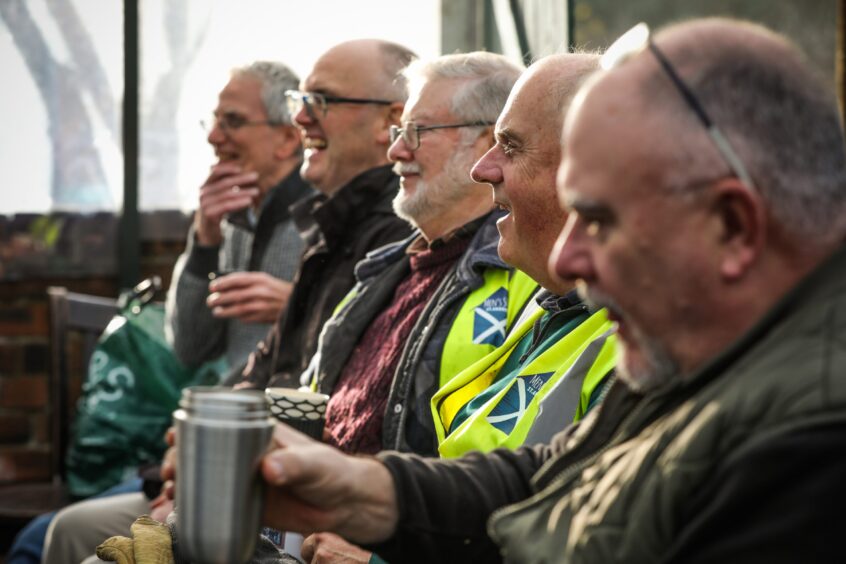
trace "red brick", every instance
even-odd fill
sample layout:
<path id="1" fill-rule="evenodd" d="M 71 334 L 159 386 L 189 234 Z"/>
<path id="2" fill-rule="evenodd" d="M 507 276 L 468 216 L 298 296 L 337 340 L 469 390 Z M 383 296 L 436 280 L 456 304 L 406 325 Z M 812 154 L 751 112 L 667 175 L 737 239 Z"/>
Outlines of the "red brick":
<path id="1" fill-rule="evenodd" d="M 15 336 L 41 336 L 46 337 L 49 333 L 49 326 L 47 306 L 46 301 L 36 302 L 19 301 L 12 304 L 0 304 L 0 335 Z"/>
<path id="2" fill-rule="evenodd" d="M 23 346 L 23 372 L 27 374 L 43 374 L 47 372 L 49 363 L 49 349 L 46 342 L 29 342 Z"/>
<path id="3" fill-rule="evenodd" d="M 23 350 L 19 343 L 14 339 L 5 339 L 0 339 L 0 374 L 5 375 L 16 375 L 23 372 Z"/>
<path id="4" fill-rule="evenodd" d="M 30 417 L 31 425 L 31 437 L 37 444 L 49 444 L 51 439 L 50 434 L 50 422 L 46 413 L 40 413 Z"/>
<path id="5" fill-rule="evenodd" d="M 0 415 L 0 443 L 6 444 L 13 443 L 26 443 L 30 438 L 30 425 L 29 418 L 25 415 Z"/>
<path id="6" fill-rule="evenodd" d="M 43 374 L 47 372 L 49 361 L 49 350 L 43 339 L 12 337 L 10 338 L 0 338 L 0 375 L 13 376 L 27 374 Z"/>
<path id="7" fill-rule="evenodd" d="M 48 448 L 38 447 L 5 447 L 0 449 L 0 482 L 16 482 L 46 480 L 50 475 L 50 453 Z"/>
<path id="8" fill-rule="evenodd" d="M 51 286 L 64 286 L 70 291 L 102 296 L 113 297 L 119 292 L 116 277 L 90 277 L 88 278 L 30 278 L 19 281 L 0 281 L 0 301 L 6 302 L 23 298 L 42 300 L 46 303 L 47 297 L 47 288 Z"/>
<path id="9" fill-rule="evenodd" d="M 4 378 L 0 379 L 0 407 L 25 408 L 43 408 L 47 405 L 48 399 L 48 393 L 47 378 L 44 376 L 33 377 Z"/>

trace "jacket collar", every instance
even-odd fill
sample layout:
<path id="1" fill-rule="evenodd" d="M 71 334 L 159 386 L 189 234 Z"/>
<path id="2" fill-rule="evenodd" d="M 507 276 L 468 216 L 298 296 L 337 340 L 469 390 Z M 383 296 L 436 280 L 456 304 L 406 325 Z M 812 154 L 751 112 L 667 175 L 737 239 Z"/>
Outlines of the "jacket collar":
<path id="1" fill-rule="evenodd" d="M 546 289 L 542 289 L 535 295 L 534 299 L 541 308 L 550 313 L 555 313 L 564 311 L 575 306 L 580 306 L 584 305 L 576 290 L 571 290 L 562 296 L 553 293 Z"/>
<path id="2" fill-rule="evenodd" d="M 298 167 L 278 184 L 269 191 L 260 208 L 257 229 L 264 223 L 268 223 L 273 226 L 288 219 L 291 215 L 289 207 L 296 202 L 314 193 L 313 189 L 300 176 Z"/>
<path id="3" fill-rule="evenodd" d="M 452 236 L 473 237 L 467 250 L 459 261 L 457 268 L 457 275 L 461 281 L 473 287 L 481 285 L 483 270 L 489 267 L 504 269 L 510 269 L 498 256 L 497 249 L 499 237 L 495 222 L 506 212 L 496 211 L 471 221 L 454 232 Z M 368 252 L 365 258 L 356 265 L 355 273 L 357 281 L 363 281 L 379 274 L 389 265 L 404 258 L 410 245 L 422 236 L 419 230 L 415 230 L 410 236 L 405 239 Z M 432 246 L 438 245 L 439 240 L 432 241 Z"/>
<path id="4" fill-rule="evenodd" d="M 385 165 L 362 172 L 330 197 L 320 194 L 296 203 L 290 209 L 296 225 L 308 247 L 313 247 L 322 243 L 329 248 L 334 248 L 346 239 L 364 219 L 376 213 L 393 213 L 391 202 L 398 189 L 398 177 L 394 174 L 390 165 Z"/>

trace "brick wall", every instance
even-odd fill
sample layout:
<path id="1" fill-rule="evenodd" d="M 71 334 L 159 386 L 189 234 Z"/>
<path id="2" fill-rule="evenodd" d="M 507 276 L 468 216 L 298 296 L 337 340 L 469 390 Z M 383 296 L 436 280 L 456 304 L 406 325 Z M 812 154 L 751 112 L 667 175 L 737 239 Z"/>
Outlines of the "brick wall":
<path id="1" fill-rule="evenodd" d="M 0 483 L 43 480 L 50 476 L 49 403 L 48 399 L 50 364 L 49 355 L 49 317 L 47 291 L 48 286 L 65 286 L 71 291 L 103 296 L 115 297 L 119 291 L 117 277 L 101 277 L 62 279 L 32 279 L 10 282 L 0 282 Z M 142 247 L 142 278 L 156 274 L 161 276 L 165 288 L 169 285 L 172 266 L 185 245 L 181 241 L 145 242 Z M 71 374 L 71 405 L 75 405 L 85 368 L 80 354 L 81 340 L 71 338 L 69 346 L 69 370 Z"/>

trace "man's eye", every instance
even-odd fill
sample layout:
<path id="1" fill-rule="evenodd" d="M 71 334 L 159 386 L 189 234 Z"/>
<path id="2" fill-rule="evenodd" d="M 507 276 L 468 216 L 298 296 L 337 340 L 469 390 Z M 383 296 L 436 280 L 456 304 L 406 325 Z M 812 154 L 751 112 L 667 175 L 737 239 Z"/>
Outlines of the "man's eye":
<path id="1" fill-rule="evenodd" d="M 599 235 L 603 226 L 600 220 L 595 219 L 586 222 L 586 231 L 589 236 L 594 237 Z"/>
<path id="2" fill-rule="evenodd" d="M 508 156 L 513 156 L 516 151 L 516 147 L 512 144 L 508 142 L 501 142 L 500 145 L 504 154 Z"/>
<path id="3" fill-rule="evenodd" d="M 612 222 L 612 216 L 599 210 L 585 209 L 577 211 L 573 211 L 570 213 L 576 213 L 579 218 L 580 222 L 583 226 L 584 232 L 591 237 L 597 237 L 603 235 L 608 229 Z"/>
<path id="4" fill-rule="evenodd" d="M 222 119 L 226 126 L 230 128 L 236 129 L 242 126 L 247 121 L 243 117 L 236 114 L 225 114 Z"/>

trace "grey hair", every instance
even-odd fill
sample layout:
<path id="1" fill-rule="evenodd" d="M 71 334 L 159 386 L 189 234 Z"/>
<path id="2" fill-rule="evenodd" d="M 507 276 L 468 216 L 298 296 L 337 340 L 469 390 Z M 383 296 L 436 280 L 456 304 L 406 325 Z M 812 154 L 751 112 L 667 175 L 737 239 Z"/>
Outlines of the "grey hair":
<path id="1" fill-rule="evenodd" d="M 231 77 L 249 76 L 257 79 L 261 84 L 261 96 L 269 121 L 275 124 L 291 124 L 292 120 L 289 114 L 284 93 L 288 90 L 297 90 L 299 83 L 299 77 L 287 66 L 282 63 L 273 61 L 256 61 L 250 64 L 236 68 L 231 71 Z"/>
<path id="2" fill-rule="evenodd" d="M 522 72 L 526 69 L 522 66 L 514 63 L 502 55 L 479 51 L 475 52 L 446 55 L 427 61 L 415 61 L 403 73 L 409 81 L 415 84 L 435 80 L 461 80 L 465 82 L 454 93 L 451 103 L 451 112 L 456 118 L 466 121 L 496 121 L 503 108 L 512 88 Z"/>
<path id="3" fill-rule="evenodd" d="M 842 239 L 846 225 L 846 150 L 835 98 L 807 63 L 802 52 L 783 37 L 759 25 L 713 18 L 679 26 L 687 28 L 678 34 L 686 39 L 667 51 L 667 55 L 715 122 L 724 132 L 748 170 L 757 189 L 766 202 L 774 219 L 790 235 L 808 243 L 828 244 Z M 643 103 L 654 108 L 656 99 L 660 100 L 671 129 L 679 132 L 675 139 L 690 138 L 691 127 L 702 131 L 702 126 L 666 78 L 654 76 L 645 80 Z M 700 146 L 674 141 L 677 153 L 676 175 L 689 181 L 694 176 L 713 178 L 716 150 L 702 148 L 708 138 L 701 136 Z M 728 165 L 715 162 L 721 171 Z"/>
<path id="4" fill-rule="evenodd" d="M 387 41 L 379 41 L 378 49 L 382 56 L 383 60 L 383 70 L 386 86 L 386 91 L 382 95 L 387 97 L 390 101 L 405 102 L 408 97 L 408 84 L 405 76 L 403 72 L 409 64 L 417 58 L 417 55 L 409 49 L 399 44 Z"/>

